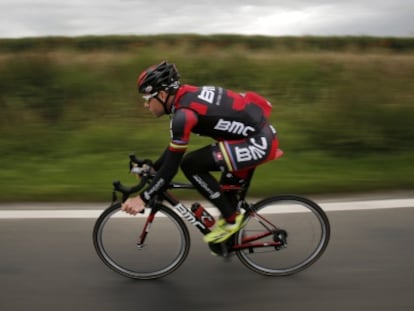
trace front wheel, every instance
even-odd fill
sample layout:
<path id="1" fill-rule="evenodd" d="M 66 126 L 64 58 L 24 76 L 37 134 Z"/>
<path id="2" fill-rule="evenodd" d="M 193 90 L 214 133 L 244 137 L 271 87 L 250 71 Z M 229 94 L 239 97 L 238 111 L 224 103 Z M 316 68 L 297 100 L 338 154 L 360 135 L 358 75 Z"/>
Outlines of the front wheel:
<path id="1" fill-rule="evenodd" d="M 328 218 L 324 212 L 317 204 L 310 200 L 302 197 L 291 195 L 284 195 L 267 198 L 253 205 L 251 214 L 245 227 L 235 235 L 235 243 L 241 245 L 247 241 L 257 247 L 249 247 L 238 249 L 236 253 L 241 262 L 250 269 L 260 274 L 272 276 L 281 276 L 294 274 L 305 269 L 317 261 L 326 249 L 330 236 L 330 226 Z M 262 237 L 252 242 L 252 237 Z"/>
<path id="2" fill-rule="evenodd" d="M 184 261 L 189 253 L 190 245 L 190 237 L 188 229 L 178 215 L 166 206 L 162 205 L 145 209 L 145 213 L 132 216 L 121 211 L 121 203 L 115 203 L 103 212 L 96 222 L 93 231 L 93 240 L 96 252 L 102 261 L 111 269 L 124 276 L 135 279 L 153 279 L 163 277 L 177 269 Z"/>

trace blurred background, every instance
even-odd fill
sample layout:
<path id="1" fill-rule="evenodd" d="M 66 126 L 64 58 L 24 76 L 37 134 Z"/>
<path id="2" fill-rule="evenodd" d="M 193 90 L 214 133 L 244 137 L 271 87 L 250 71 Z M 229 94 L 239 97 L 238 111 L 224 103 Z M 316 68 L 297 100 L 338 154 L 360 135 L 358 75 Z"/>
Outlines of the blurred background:
<path id="1" fill-rule="evenodd" d="M 79 3 L 28 7 L 20 0 L 13 3 L 1 2 L 0 64 L 0 201 L 106 201 L 110 199 L 112 180 L 119 179 L 128 184 L 136 182 L 128 173 L 128 154 L 133 153 L 142 158 L 156 159 L 167 145 L 169 138 L 169 120 L 167 116 L 155 120 L 144 108 L 135 83 L 140 72 L 151 65 L 167 60 L 176 64 L 181 74 L 183 83 L 199 85 L 216 85 L 242 92 L 252 90 L 268 98 L 273 104 L 272 122 L 278 130 L 284 157 L 258 168 L 250 194 L 254 196 L 282 193 L 323 194 L 358 193 L 414 189 L 414 43 L 412 18 L 407 19 L 410 4 L 394 10 L 398 3 L 373 6 L 375 1 L 320 6 L 304 0 L 294 6 L 271 8 L 273 1 L 260 1 L 256 4 L 227 2 L 240 19 L 249 16 L 252 23 L 248 24 L 202 3 L 163 10 L 167 4 L 160 1 L 161 8 L 138 9 L 142 2 L 122 2 L 112 7 L 108 1 L 85 1 L 80 15 L 74 10 L 80 7 Z M 209 144 L 211 139 L 193 136 L 190 150 Z M 106 15 L 111 7 L 115 18 Z M 323 8 L 321 15 L 317 15 L 317 8 Z M 174 19 L 163 18 L 173 13 Z M 341 19 L 342 14 L 347 12 L 347 19 Z M 185 180 L 180 172 L 176 178 Z M 214 15 L 216 22 L 209 22 Z"/>
<path id="2" fill-rule="evenodd" d="M 0 181 L 2 201 L 29 200 L 108 200 L 113 179 L 120 179 L 128 183 L 134 183 L 127 170 L 128 154 L 134 152 L 141 157 L 156 159 L 169 141 L 169 120 L 166 116 L 156 120 L 143 106 L 143 101 L 137 92 L 135 84 L 138 75 L 143 69 L 164 59 L 177 64 L 183 83 L 201 85 L 218 85 L 239 91 L 254 90 L 267 97 L 273 104 L 272 122 L 277 127 L 285 156 L 258 169 L 251 195 L 286 192 L 307 193 L 339 193 L 410 189 L 414 180 L 414 39 L 351 37 L 283 37 L 220 35 L 157 35 L 153 36 L 89 36 L 78 38 L 29 38 L 0 40 L 0 148 L 1 158 Z M 190 149 L 209 143 L 210 139 L 193 136 Z"/>

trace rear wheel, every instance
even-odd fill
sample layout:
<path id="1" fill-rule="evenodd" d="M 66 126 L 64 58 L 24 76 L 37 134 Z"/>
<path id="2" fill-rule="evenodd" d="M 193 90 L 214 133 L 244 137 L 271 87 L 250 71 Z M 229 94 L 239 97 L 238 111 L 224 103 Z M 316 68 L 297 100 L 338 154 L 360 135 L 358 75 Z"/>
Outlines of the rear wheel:
<path id="1" fill-rule="evenodd" d="M 190 238 L 188 229 L 178 215 L 167 207 L 160 205 L 152 209 L 146 208 L 145 213 L 131 216 L 121 211 L 121 203 L 116 203 L 103 212 L 96 222 L 93 231 L 93 240 L 96 251 L 102 261 L 111 269 L 124 276 L 135 279 L 153 279 L 163 277 L 174 271 L 186 260 L 190 247 Z M 150 225 L 146 225 L 152 211 L 155 215 Z M 141 234 L 146 234 L 145 243 L 140 244 Z"/>
<path id="2" fill-rule="evenodd" d="M 287 195 L 270 197 L 254 204 L 252 208 L 255 212 L 249 218 L 245 227 L 235 235 L 235 244 L 242 244 L 245 237 L 256 235 L 267 232 L 272 233 L 254 242 L 267 243 L 272 246 L 247 248 L 237 250 L 236 254 L 243 264 L 252 270 L 263 275 L 276 276 L 290 275 L 305 269 L 317 261 L 326 249 L 330 236 L 330 226 L 328 218 L 324 212 L 317 204 L 310 200 L 299 196 Z"/>

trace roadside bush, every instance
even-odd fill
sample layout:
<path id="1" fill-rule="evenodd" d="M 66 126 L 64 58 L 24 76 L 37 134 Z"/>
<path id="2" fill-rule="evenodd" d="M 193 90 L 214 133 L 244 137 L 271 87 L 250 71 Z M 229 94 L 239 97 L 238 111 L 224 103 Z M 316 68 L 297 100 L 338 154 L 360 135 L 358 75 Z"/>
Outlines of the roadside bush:
<path id="1" fill-rule="evenodd" d="M 51 62 L 47 57 L 39 56 L 27 56 L 13 59 L 5 66 L 3 65 L 0 72 L 1 86 L 0 86 L 3 105 L 7 105 L 8 100 L 14 102 L 12 109 L 19 107 L 23 110 L 27 109 L 36 112 L 41 118 L 47 122 L 57 122 L 62 116 L 65 100 L 64 89 L 59 80 L 60 73 L 55 63 Z"/>
<path id="2" fill-rule="evenodd" d="M 276 124 L 285 156 L 258 171 L 255 190 L 274 194 L 275 189 L 300 192 L 359 191 L 411 187 L 413 178 L 412 162 L 414 131 L 414 98 L 413 94 L 414 60 L 411 47 L 414 40 L 331 38 L 274 38 L 258 37 L 177 35 L 140 37 L 47 38 L 0 41 L 0 139 L 2 200 L 45 199 L 73 200 L 82 199 L 102 199 L 102 194 L 113 178 L 127 175 L 127 166 L 122 164 L 130 152 L 155 160 L 168 143 L 168 116 L 157 120 L 144 108 L 135 84 L 138 74 L 148 66 L 166 59 L 178 65 L 184 83 L 219 85 L 239 91 L 253 90 L 267 97 L 273 104 L 272 123 Z M 210 139 L 193 135 L 190 150 L 211 143 Z"/>
<path id="3" fill-rule="evenodd" d="M 412 149 L 411 141 L 414 137 L 414 126 L 412 120 L 414 113 L 414 97 L 410 95 L 410 74 L 414 69 L 413 63 L 406 63 L 404 69 L 400 66 L 393 66 L 384 59 L 383 62 L 352 65 L 345 68 L 338 75 L 337 81 L 330 86 L 325 95 L 313 108 L 312 116 L 307 123 L 307 132 L 313 144 L 326 151 L 339 155 L 357 155 L 384 151 L 389 152 Z"/>

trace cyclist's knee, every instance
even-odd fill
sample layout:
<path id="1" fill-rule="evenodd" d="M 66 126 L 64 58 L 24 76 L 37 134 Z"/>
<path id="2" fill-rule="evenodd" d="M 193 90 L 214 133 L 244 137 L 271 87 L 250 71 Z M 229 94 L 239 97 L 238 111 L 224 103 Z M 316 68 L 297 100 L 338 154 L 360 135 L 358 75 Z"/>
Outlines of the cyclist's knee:
<path id="1" fill-rule="evenodd" d="M 183 158 L 180 164 L 181 169 L 186 176 L 188 172 L 192 170 L 192 161 L 191 159 L 193 158 L 191 153 L 187 153 Z"/>
<path id="2" fill-rule="evenodd" d="M 214 171 L 218 169 L 215 161 L 212 155 L 211 146 L 206 146 L 206 147 L 196 150 L 186 154 L 183 158 L 180 165 L 181 169 L 186 175 L 197 172 L 203 172 Z"/>
<path id="3" fill-rule="evenodd" d="M 200 171 L 203 167 L 203 163 L 201 163 L 200 158 L 197 151 L 193 151 L 185 155 L 182 160 L 180 164 L 181 169 L 186 176 L 193 174 Z"/>

